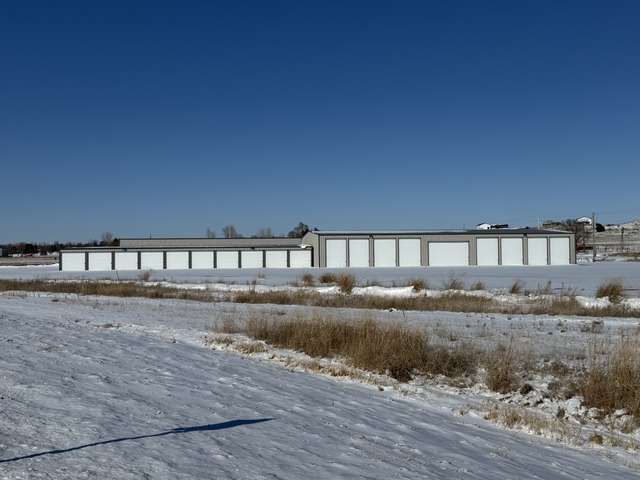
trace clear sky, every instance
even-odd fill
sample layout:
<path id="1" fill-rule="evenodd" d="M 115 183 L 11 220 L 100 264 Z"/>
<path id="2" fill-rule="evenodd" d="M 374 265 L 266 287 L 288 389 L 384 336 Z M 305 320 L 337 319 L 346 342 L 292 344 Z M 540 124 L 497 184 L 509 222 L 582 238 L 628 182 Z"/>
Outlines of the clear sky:
<path id="1" fill-rule="evenodd" d="M 321 228 L 459 228 L 485 221 L 534 226 L 539 219 L 588 215 L 594 209 L 605 222 L 640 217 L 640 1 L 375 2 L 239 1 L 154 2 L 4 2 L 0 9 L 0 241 L 88 240 L 108 230 L 117 236 L 154 235 L 203 235 L 208 226 L 218 231 L 231 222 L 245 235 L 267 226 L 284 233 L 299 221 Z"/>

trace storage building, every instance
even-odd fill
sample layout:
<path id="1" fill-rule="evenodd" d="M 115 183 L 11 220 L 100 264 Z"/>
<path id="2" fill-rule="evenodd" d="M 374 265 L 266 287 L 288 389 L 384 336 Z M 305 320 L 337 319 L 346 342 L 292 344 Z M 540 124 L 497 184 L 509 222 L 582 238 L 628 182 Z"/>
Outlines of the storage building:
<path id="1" fill-rule="evenodd" d="M 310 231 L 302 238 L 245 238 L 223 239 L 193 238 L 121 238 L 119 246 L 71 249 L 63 250 L 60 256 L 60 269 L 64 271 L 154 270 L 262 268 L 300 268 L 417 267 L 563 265 L 575 263 L 575 236 L 569 232 L 525 228 L 516 229 L 444 231 Z"/>

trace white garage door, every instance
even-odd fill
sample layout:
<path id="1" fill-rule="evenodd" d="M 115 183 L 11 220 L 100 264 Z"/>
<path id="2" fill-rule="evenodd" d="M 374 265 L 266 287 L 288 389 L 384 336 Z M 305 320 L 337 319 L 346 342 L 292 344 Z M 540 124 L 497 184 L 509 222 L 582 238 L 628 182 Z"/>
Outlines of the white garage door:
<path id="1" fill-rule="evenodd" d="M 469 264 L 469 246 L 468 242 L 429 242 L 429 266 L 465 266 Z"/>
<path id="2" fill-rule="evenodd" d="M 374 265 L 377 267 L 396 267 L 396 239 L 374 239 Z"/>
<path id="3" fill-rule="evenodd" d="M 349 267 L 369 267 L 369 239 L 349 239 Z"/>
<path id="4" fill-rule="evenodd" d="M 330 268 L 342 268 L 346 267 L 346 240 L 338 239 L 326 239 L 326 266 Z"/>
<path id="5" fill-rule="evenodd" d="M 550 257 L 552 265 L 568 265 L 570 262 L 570 242 L 569 238 L 550 238 Z"/>
<path id="6" fill-rule="evenodd" d="M 85 271 L 85 253 L 62 253 L 62 269 L 65 271 Z"/>
<path id="7" fill-rule="evenodd" d="M 290 253 L 290 268 L 306 268 L 311 267 L 311 250 L 291 250 Z"/>
<path id="8" fill-rule="evenodd" d="M 478 238 L 476 243 L 477 257 L 477 265 L 482 266 L 494 266 L 499 264 L 498 247 L 498 238 Z"/>
<path id="9" fill-rule="evenodd" d="M 502 256 L 502 265 L 523 265 L 523 242 L 521 238 L 501 238 Z"/>
<path id="10" fill-rule="evenodd" d="M 217 251 L 217 268 L 224 269 L 229 269 L 238 268 L 238 251 Z"/>
<path id="11" fill-rule="evenodd" d="M 528 265 L 547 265 L 547 238 L 528 238 Z"/>
<path id="12" fill-rule="evenodd" d="M 167 253 L 167 269 L 177 270 L 180 269 L 189 269 L 189 256 L 188 252 L 175 252 L 171 251 Z"/>
<path id="13" fill-rule="evenodd" d="M 111 270 L 112 264 L 112 257 L 111 252 L 89 252 L 89 270 L 94 271 L 102 271 Z"/>
<path id="14" fill-rule="evenodd" d="M 421 244 L 421 239 L 399 239 L 399 267 L 415 267 L 421 265 L 421 256 L 420 252 Z"/>
<path id="15" fill-rule="evenodd" d="M 263 251 L 241 251 L 241 268 L 263 268 Z"/>
<path id="16" fill-rule="evenodd" d="M 115 266 L 116 270 L 138 270 L 138 252 L 116 252 L 115 257 Z"/>
<path id="17" fill-rule="evenodd" d="M 193 251 L 192 254 L 192 269 L 212 269 L 214 264 L 213 256 L 213 252 L 201 251 Z"/>
<path id="18" fill-rule="evenodd" d="M 164 262 L 163 257 L 163 252 L 141 252 L 141 270 L 159 270 L 163 269 Z"/>
<path id="19" fill-rule="evenodd" d="M 266 251 L 266 268 L 287 268 L 287 251 Z"/>

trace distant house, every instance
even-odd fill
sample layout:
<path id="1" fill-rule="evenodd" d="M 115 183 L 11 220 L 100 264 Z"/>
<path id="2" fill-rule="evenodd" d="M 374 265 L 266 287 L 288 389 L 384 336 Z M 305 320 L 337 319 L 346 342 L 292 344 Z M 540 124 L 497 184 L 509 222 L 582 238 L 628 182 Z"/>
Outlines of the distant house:
<path id="1" fill-rule="evenodd" d="M 497 224 L 481 223 L 477 225 L 476 224 L 476 229 L 479 230 L 487 230 L 498 229 L 507 228 L 510 226 L 507 224 Z"/>
<path id="2" fill-rule="evenodd" d="M 592 223 L 592 219 L 588 217 L 581 217 L 574 220 L 579 224 L 586 224 L 591 225 Z"/>
<path id="3" fill-rule="evenodd" d="M 8 250 L 6 248 L 0 247 L 0 257 L 3 257 L 8 256 Z"/>

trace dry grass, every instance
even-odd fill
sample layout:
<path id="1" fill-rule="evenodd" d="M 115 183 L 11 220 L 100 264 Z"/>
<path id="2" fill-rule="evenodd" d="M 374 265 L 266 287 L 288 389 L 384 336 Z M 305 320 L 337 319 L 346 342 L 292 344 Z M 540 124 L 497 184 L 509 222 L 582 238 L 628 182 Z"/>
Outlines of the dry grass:
<path id="1" fill-rule="evenodd" d="M 544 415 L 533 412 L 523 408 L 511 407 L 494 406 L 485 414 L 485 419 L 504 426 L 511 429 L 518 428 L 540 435 L 544 434 L 553 436 L 576 445 L 583 445 L 582 434 L 580 427 L 563 421 L 556 418 L 551 418 Z"/>
<path id="2" fill-rule="evenodd" d="M 336 283 L 337 277 L 335 274 L 331 273 L 323 273 L 319 278 L 320 283 L 323 284 L 331 284 Z"/>
<path id="3" fill-rule="evenodd" d="M 242 353 L 247 354 L 262 353 L 267 351 L 267 348 L 263 342 L 242 342 L 235 345 L 236 350 Z"/>
<path id="4" fill-rule="evenodd" d="M 598 317 L 623 317 L 640 318 L 640 309 L 633 309 L 623 304 L 612 304 L 605 307 L 584 307 L 572 296 L 533 299 L 521 304 L 504 304 L 490 298 L 478 297 L 459 292 L 450 292 L 438 297 L 421 296 L 408 298 L 388 297 L 369 295 L 323 295 L 313 291 L 279 291 L 257 292 L 253 289 L 238 293 L 213 294 L 209 292 L 179 289 L 171 287 L 141 284 L 134 282 L 66 281 L 26 280 L 0 280 L 0 291 L 17 291 L 63 293 L 83 295 L 96 295 L 120 297 L 138 297 L 162 299 L 170 298 L 211 302 L 220 301 L 254 304 L 302 305 L 323 307 L 376 309 L 385 310 L 445 311 L 471 313 L 538 314 Z"/>
<path id="5" fill-rule="evenodd" d="M 472 283 L 469 289 L 473 291 L 486 290 L 486 286 L 483 282 L 479 281 L 475 281 L 477 282 Z"/>
<path id="6" fill-rule="evenodd" d="M 621 279 L 616 279 L 614 280 L 610 280 L 603 283 L 598 287 L 596 294 L 596 298 L 608 298 L 611 303 L 618 304 L 624 299 L 624 285 Z"/>
<path id="7" fill-rule="evenodd" d="M 493 351 L 487 354 L 486 362 L 486 369 L 487 373 L 486 380 L 486 384 L 491 390 L 502 393 L 507 393 L 518 389 L 518 379 L 516 375 L 517 365 L 516 356 L 511 344 L 508 346 L 498 344 Z"/>
<path id="8" fill-rule="evenodd" d="M 272 291 L 270 292 L 243 292 L 235 294 L 232 299 L 239 303 L 266 304 L 287 304 L 342 308 L 380 309 L 385 310 L 391 309 L 402 310 L 436 311 L 477 312 L 496 312 L 513 313 L 517 311 L 507 306 L 501 305 L 489 298 L 476 297 L 460 293 L 451 292 L 437 297 L 387 297 L 368 295 L 347 296 L 343 295 L 324 295 L 313 292 L 302 292 Z"/>
<path id="9" fill-rule="evenodd" d="M 169 298 L 197 300 L 207 300 L 211 297 L 203 292 L 184 290 L 162 286 L 151 286 L 143 285 L 133 282 L 108 282 L 86 281 L 69 282 L 65 281 L 25 280 L 0 280 L 0 291 L 18 291 L 64 293 L 83 295 L 96 295 L 122 297 Z"/>
<path id="10" fill-rule="evenodd" d="M 356 284 L 356 280 L 354 276 L 349 274 L 341 274 L 336 278 L 336 283 L 339 288 L 341 293 L 346 294 L 351 294 L 353 289 Z"/>
<path id="11" fill-rule="evenodd" d="M 596 317 L 640 317 L 640 310 L 630 308 L 624 305 L 611 305 L 604 307 L 584 307 L 573 297 L 536 298 L 521 304 L 503 304 L 490 298 L 473 296 L 460 292 L 451 292 L 438 297 L 428 297 L 424 296 L 403 298 L 368 295 L 347 296 L 343 295 L 321 295 L 315 292 L 299 292 L 273 291 L 271 292 L 244 292 L 235 294 L 228 299 L 240 303 L 305 305 L 323 307 L 348 308 L 412 310 L 419 311 L 445 311 L 469 313 L 474 312 L 486 313 L 566 315 Z"/>
<path id="12" fill-rule="evenodd" d="M 512 284 L 509 290 L 510 294 L 516 294 L 518 295 L 523 293 L 524 287 L 523 283 L 519 280 L 515 280 Z"/>
<path id="13" fill-rule="evenodd" d="M 219 335 L 209 335 L 205 337 L 205 342 L 207 345 L 216 344 L 220 344 L 228 346 L 234 343 L 234 339 L 231 335 L 221 334 Z"/>
<path id="14" fill-rule="evenodd" d="M 463 281 L 459 278 L 455 277 L 452 276 L 443 282 L 443 290 L 464 290 L 465 286 Z"/>
<path id="15" fill-rule="evenodd" d="M 640 337 L 622 337 L 612 350 L 603 355 L 599 353 L 595 345 L 591 347 L 590 363 L 583 377 L 579 388 L 587 406 L 599 408 L 608 413 L 620 409 L 626 409 L 628 413 L 640 419 Z"/>
<path id="16" fill-rule="evenodd" d="M 307 273 L 302 276 L 302 285 L 305 287 L 313 287 L 315 284 L 315 280 L 313 275 L 309 273 Z"/>
<path id="17" fill-rule="evenodd" d="M 414 279 L 410 281 L 409 280 L 408 284 L 410 287 L 411 285 L 414 292 L 419 292 L 424 290 L 428 288 L 428 285 L 426 281 L 422 279 Z"/>
<path id="18" fill-rule="evenodd" d="M 449 376 L 463 375 L 475 369 L 476 359 L 472 349 L 450 351 L 446 348 L 429 345 L 427 335 L 421 330 L 407 327 L 399 324 L 381 323 L 368 318 L 352 321 L 343 321 L 333 318 L 317 317 L 312 319 L 300 318 L 277 321 L 253 318 L 246 321 L 246 335 L 261 340 L 278 347 L 301 351 L 313 357 L 343 357 L 355 367 L 378 373 L 386 374 L 400 381 L 407 381 L 417 374 L 445 374 Z"/>
<path id="19" fill-rule="evenodd" d="M 141 281 L 146 282 L 150 280 L 152 273 L 151 271 L 147 270 L 142 272 L 138 275 L 138 279 Z"/>

